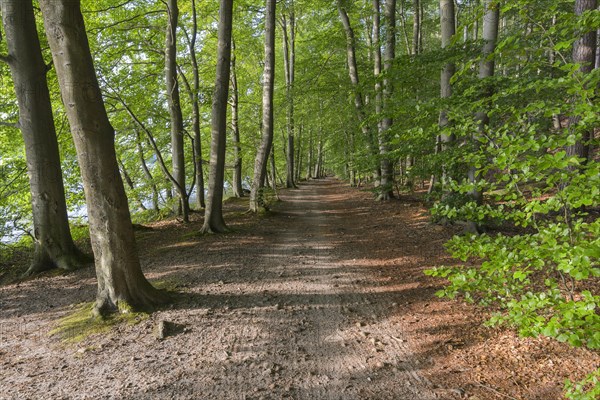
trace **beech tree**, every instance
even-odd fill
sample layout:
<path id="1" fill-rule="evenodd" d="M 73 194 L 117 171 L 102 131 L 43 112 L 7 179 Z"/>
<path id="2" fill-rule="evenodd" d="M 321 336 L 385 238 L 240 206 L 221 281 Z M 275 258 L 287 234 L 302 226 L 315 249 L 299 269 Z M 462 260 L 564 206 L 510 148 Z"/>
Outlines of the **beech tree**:
<path id="1" fill-rule="evenodd" d="M 265 55 L 263 79 L 262 112 L 262 135 L 260 145 L 256 155 L 254 167 L 254 174 L 251 188 L 250 199 L 250 210 L 253 212 L 258 212 L 260 208 L 264 206 L 262 195 L 262 190 L 266 174 L 266 168 L 273 141 L 273 101 L 275 62 L 275 40 L 276 0 L 266 0 L 265 17 L 265 38 L 264 51 Z M 275 171 L 273 168 L 273 182 L 275 179 Z"/>
<path id="2" fill-rule="evenodd" d="M 232 16 L 233 0 L 220 0 L 220 13 L 218 33 L 218 53 L 216 79 L 212 105 L 211 146 L 209 182 L 209 190 L 206 207 L 204 224 L 201 232 L 210 233 L 220 233 L 228 231 L 223 217 L 222 210 L 226 147 L 227 125 L 227 110 L 231 62 L 232 24 Z"/>
<path id="3" fill-rule="evenodd" d="M 574 42 L 572 55 L 574 63 L 579 64 L 578 73 L 582 76 L 591 72 L 595 68 L 597 45 L 597 30 L 590 30 L 584 33 Z M 581 157 L 587 161 L 590 156 L 590 140 L 593 133 L 591 129 L 585 129 L 581 136 L 581 139 L 567 148 L 567 155 Z M 597 0 L 575 0 L 574 11 L 576 16 L 580 16 L 597 8 Z M 578 126 L 581 122 L 581 116 L 570 116 L 568 123 L 570 130 Z"/>
<path id="4" fill-rule="evenodd" d="M 364 100 L 359 77 L 358 67 L 356 53 L 356 41 L 354 32 L 346 9 L 341 0 L 337 0 L 338 13 L 340 17 L 343 26 L 346 39 L 346 53 L 348 73 L 353 90 L 354 103 L 359 124 L 363 135 L 367 142 L 372 156 L 377 155 L 378 151 L 375 144 L 375 139 L 367 121 L 367 117 Z M 379 163 L 374 162 L 374 176 L 378 183 L 381 179 L 381 172 Z M 316 158 L 321 161 L 321 156 Z"/>
<path id="5" fill-rule="evenodd" d="M 286 109 L 287 131 L 286 162 L 287 167 L 286 172 L 286 188 L 295 188 L 295 138 L 296 130 L 294 116 L 294 88 L 295 74 L 296 44 L 296 23 L 294 11 L 294 2 L 291 0 L 287 7 L 288 9 L 283 12 L 280 21 L 283 35 L 282 39 L 283 47 L 284 73 L 286 84 L 286 101 L 287 105 Z"/>
<path id="6" fill-rule="evenodd" d="M 171 144 L 173 171 L 172 175 L 175 180 L 175 188 L 179 194 L 179 212 L 182 214 L 184 222 L 189 222 L 189 203 L 185 180 L 184 130 L 181 106 L 179 86 L 177 74 L 177 28 L 179 17 L 179 11 L 177 0 L 168 0 L 166 3 L 167 6 L 168 18 L 165 43 L 165 76 L 167 97 L 171 124 Z"/>
<path id="7" fill-rule="evenodd" d="M 165 294 L 157 290 L 145 279 L 140 266 L 127 200 L 118 167 L 114 144 L 114 131 L 108 119 L 92 60 L 79 0 L 40 0 L 45 28 L 59 81 L 63 101 L 76 148 L 84 185 L 90 229 L 90 236 L 94 253 L 98 286 L 95 313 L 100 315 L 119 311 L 125 303 L 135 307 L 149 307 L 165 300 Z"/>
<path id="8" fill-rule="evenodd" d="M 393 92 L 393 84 L 392 71 L 395 58 L 396 34 L 396 0 L 386 0 L 385 7 L 386 35 L 386 39 L 384 59 L 384 65 L 385 77 L 383 81 L 383 109 L 385 113 L 384 118 L 380 121 L 378 138 L 379 142 L 379 152 L 381 159 L 381 190 L 379 196 L 379 200 L 388 200 L 394 196 L 393 191 L 393 166 L 388 155 L 388 141 L 389 131 L 393 123 L 392 117 L 390 116 L 393 110 L 392 98 Z M 380 48 L 380 44 L 376 45 Z M 379 57 L 381 60 L 381 53 Z"/>
<path id="9" fill-rule="evenodd" d="M 483 46 L 481 59 L 479 65 L 479 79 L 484 81 L 484 90 L 482 94 L 483 99 L 489 99 L 492 94 L 492 87 L 488 82 L 490 78 L 494 76 L 495 68 L 494 52 L 498 38 L 499 22 L 499 4 L 494 0 L 485 0 L 483 5 L 485 10 L 483 24 Z M 479 133 L 473 139 L 473 146 L 478 147 L 478 136 L 485 134 L 489 121 L 488 109 L 490 106 L 486 100 L 484 103 L 484 109 L 478 111 L 476 115 Z M 482 192 L 477 186 L 479 172 L 477 166 L 472 166 L 469 171 L 469 180 L 473 186 L 470 192 L 473 199 L 476 203 L 481 203 L 482 199 Z"/>
<path id="10" fill-rule="evenodd" d="M 189 95 L 192 106 L 192 122 L 195 166 L 196 178 L 195 176 L 196 190 L 196 200 L 198 208 L 205 208 L 205 187 L 202 154 L 202 141 L 200 125 L 200 102 L 199 98 L 200 84 L 199 67 L 197 57 L 196 47 L 198 32 L 198 22 L 196 6 L 196 0 L 192 0 L 191 4 L 192 12 L 192 30 L 188 38 L 193 78 L 193 85 L 188 88 Z"/>
<path id="11" fill-rule="evenodd" d="M 88 260 L 77 248 L 73 242 L 69 226 L 58 144 L 53 117 L 53 112 L 46 77 L 49 66 L 43 60 L 40 43 L 37 32 L 32 0 L 1 0 L 2 18 L 9 53 L 1 58 L 10 66 L 19 107 L 19 125 L 25 144 L 32 205 L 35 246 L 33 260 L 26 274 L 32 274 L 55 267 L 70 271 L 79 267 Z"/>
<path id="12" fill-rule="evenodd" d="M 242 183 L 242 162 L 240 141 L 239 112 L 239 92 L 236 65 L 236 55 L 235 42 L 232 38 L 231 74 L 231 88 L 232 92 L 231 109 L 231 125 L 233 137 L 234 163 L 233 180 L 232 184 L 234 197 L 244 197 Z"/>
<path id="13" fill-rule="evenodd" d="M 456 26 L 454 0 L 440 0 L 439 4 L 441 40 L 441 46 L 442 50 L 448 49 L 452 39 L 456 32 Z M 444 130 L 449 125 L 448 110 L 442 109 L 439 114 L 439 119 L 438 124 L 440 128 L 441 132 L 436 141 L 436 154 L 448 150 L 455 138 Z M 452 89 L 451 80 L 456 71 L 456 65 L 452 62 L 446 62 L 442 68 L 440 79 L 440 99 L 449 99 L 452 95 Z M 446 179 L 447 167 L 445 164 L 442 168 L 441 184 L 444 186 Z M 436 183 L 437 177 L 433 174 L 430 184 L 429 193 L 432 192 Z"/>

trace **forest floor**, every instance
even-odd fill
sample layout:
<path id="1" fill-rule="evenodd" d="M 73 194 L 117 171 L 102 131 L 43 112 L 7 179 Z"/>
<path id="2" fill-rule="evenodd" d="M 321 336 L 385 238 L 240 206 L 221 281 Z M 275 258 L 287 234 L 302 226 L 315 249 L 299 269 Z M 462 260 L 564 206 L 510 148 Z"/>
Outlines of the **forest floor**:
<path id="1" fill-rule="evenodd" d="M 373 202 L 370 192 L 352 189 L 333 178 L 302 183 L 298 189 L 282 191 L 272 211 L 262 216 L 248 215 L 246 199 L 226 202 L 226 219 L 234 232 L 224 235 L 196 236 L 202 222 L 198 214 L 188 226 L 171 220 L 155 223 L 137 233 L 142 263 L 147 278 L 180 292 L 175 303 L 134 324 L 123 323 L 72 344 L 49 334 L 61 318 L 73 313 L 78 303 L 94 301 L 95 283 L 93 267 L 64 275 L 48 274 L 35 279 L 0 286 L 0 399 L 384 399 L 407 400 L 452 399 L 560 399 L 564 378 L 580 379 L 600 364 L 600 356 L 544 339 L 519 339 L 512 331 L 481 327 L 488 316 L 485 311 L 458 301 L 437 299 L 434 294 L 443 282 L 425 276 L 422 270 L 455 262 L 445 253 L 443 245 L 459 228 L 432 225 L 417 195 L 382 203 Z M 157 338 L 157 328 L 165 322 L 169 331 L 163 339 Z"/>

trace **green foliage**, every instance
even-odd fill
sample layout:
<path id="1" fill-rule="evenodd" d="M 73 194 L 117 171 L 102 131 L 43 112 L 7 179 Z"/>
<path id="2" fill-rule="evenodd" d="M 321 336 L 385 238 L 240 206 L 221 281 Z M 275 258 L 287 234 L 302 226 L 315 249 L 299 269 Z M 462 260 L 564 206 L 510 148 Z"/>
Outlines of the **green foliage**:
<path id="1" fill-rule="evenodd" d="M 600 222 L 595 212 L 600 206 L 600 166 L 596 159 L 585 160 L 567 153 L 567 147 L 583 141 L 600 123 L 597 103 L 593 99 L 600 81 L 598 69 L 584 77 L 570 60 L 573 38 L 583 29 L 597 29 L 598 11 L 577 19 L 572 14 L 572 2 L 548 3 L 549 9 L 528 0 L 507 4 L 502 11 L 513 21 L 498 44 L 494 57 L 501 72 L 486 81 L 477 78 L 472 64 L 463 62 L 454 78 L 456 94 L 448 104 L 451 124 L 447 131 L 457 138 L 455 149 L 442 157 L 448 172 L 441 197 L 432 210 L 435 220 L 468 221 L 488 228 L 487 234 L 457 236 L 447 243 L 447 250 L 465 265 L 428 270 L 429 275 L 447 279 L 448 283 L 438 296 L 457 297 L 498 309 L 488 323 L 493 326 L 502 324 L 514 327 L 523 336 L 546 336 L 571 345 L 596 350 L 600 348 L 600 296 L 596 292 L 600 278 Z M 596 399 L 600 389 L 597 371 L 583 382 L 566 384 L 567 397 L 573 399 Z M 472 117 L 483 110 L 489 115 L 489 123 L 482 131 Z M 466 166 L 478 171 L 474 181 L 467 179 L 463 172 Z M 475 191 L 483 193 L 483 201 L 475 202 L 471 194 Z M 531 33 L 524 38 L 520 28 L 527 25 Z M 491 97 L 481 96 L 485 88 L 492 88 Z M 561 119 L 562 128 L 551 122 Z M 591 139 L 590 144 L 597 145 L 597 139 Z M 553 62 L 547 55 L 553 53 Z"/>
<path id="2" fill-rule="evenodd" d="M 569 380 L 567 380 L 565 387 L 566 390 L 565 397 L 572 400 L 595 400 L 600 398 L 600 369 L 597 369 L 596 371 L 590 374 L 582 381 L 574 383 Z"/>

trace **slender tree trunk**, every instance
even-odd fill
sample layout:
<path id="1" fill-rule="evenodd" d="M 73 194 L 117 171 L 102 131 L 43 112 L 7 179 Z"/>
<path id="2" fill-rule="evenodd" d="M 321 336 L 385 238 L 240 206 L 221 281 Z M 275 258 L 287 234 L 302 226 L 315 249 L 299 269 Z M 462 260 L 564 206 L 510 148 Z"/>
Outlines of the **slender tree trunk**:
<path id="1" fill-rule="evenodd" d="M 296 159 L 295 166 L 296 164 L 295 173 L 295 180 L 296 182 L 300 181 L 301 177 L 301 173 L 303 161 L 302 153 L 303 148 L 302 144 L 303 138 L 303 125 L 300 125 L 298 131 L 297 143 L 296 150 Z"/>
<path id="2" fill-rule="evenodd" d="M 484 42 L 481 62 L 479 66 L 479 79 L 485 80 L 494 76 L 495 64 L 495 59 L 491 56 L 495 50 L 498 36 L 499 22 L 499 6 L 495 0 L 485 0 L 484 3 L 485 10 L 483 28 L 483 38 Z M 479 125 L 479 135 L 484 133 L 489 123 L 489 118 L 487 110 L 490 107 L 486 106 L 485 109 L 475 114 Z M 478 172 L 475 167 L 471 167 L 469 171 L 469 181 L 475 185 L 478 180 Z M 482 193 L 475 187 L 471 193 L 472 198 L 479 204 L 482 202 Z M 490 98 L 492 94 L 491 89 L 488 85 L 482 94 L 484 99 Z M 474 147 L 477 147 L 478 140 L 476 136 L 473 140 Z"/>
<path id="3" fill-rule="evenodd" d="M 276 169 L 275 152 L 275 146 L 271 146 L 271 153 L 270 157 L 271 167 L 271 187 L 273 191 L 277 191 L 277 173 Z"/>
<path id="4" fill-rule="evenodd" d="M 232 16 L 233 0 L 220 0 L 220 16 L 218 32 L 218 45 L 216 79 L 212 107 L 212 123 L 209 183 L 209 190 L 207 199 L 204 224 L 201 232 L 210 233 L 219 233 L 226 232 L 227 228 L 223 218 L 222 208 L 224 184 L 227 126 L 227 106 L 231 64 Z"/>
<path id="5" fill-rule="evenodd" d="M 400 13 L 403 35 L 406 52 L 407 56 L 411 54 L 411 46 L 408 33 L 406 19 L 406 15 L 405 0 L 400 0 Z"/>
<path id="6" fill-rule="evenodd" d="M 316 179 L 320 179 L 322 176 L 322 169 L 323 153 L 322 155 L 323 147 L 323 143 L 321 138 L 319 138 L 318 146 L 316 163 L 315 166 L 314 175 Z"/>
<path id="7" fill-rule="evenodd" d="M 198 27 L 197 23 L 196 0 L 192 0 L 192 30 L 189 47 L 193 73 L 193 91 L 190 96 L 192 101 L 193 115 L 193 119 L 192 123 L 193 127 L 194 147 L 196 179 L 196 184 L 197 206 L 200 208 L 205 208 L 205 198 L 204 187 L 205 189 L 202 155 L 202 146 L 200 126 L 200 115 L 199 92 L 200 88 L 199 71 L 198 63 L 196 53 L 196 44 Z"/>
<path id="8" fill-rule="evenodd" d="M 273 140 L 273 97 L 274 83 L 275 61 L 275 24 L 276 0 L 266 0 L 265 27 L 265 57 L 263 79 L 263 92 L 262 105 L 263 109 L 262 130 L 262 139 L 255 160 L 254 173 L 250 197 L 250 210 L 253 212 L 258 212 L 260 207 L 264 206 L 261 191 L 261 184 L 264 180 L 264 176 Z"/>
<path id="9" fill-rule="evenodd" d="M 454 0 L 440 0 L 440 21 L 442 42 L 441 45 L 442 49 L 446 49 L 450 45 L 452 38 L 455 34 L 455 23 Z M 441 74 L 440 95 L 442 99 L 450 98 L 452 94 L 451 79 L 455 72 L 455 64 L 451 62 L 444 64 Z M 446 109 L 440 112 L 439 125 L 442 129 L 447 126 L 449 122 Z M 442 150 L 452 142 L 453 138 L 450 136 L 443 134 L 441 135 Z"/>
<path id="10" fill-rule="evenodd" d="M 573 47 L 573 62 L 580 65 L 578 72 L 580 75 L 589 74 L 595 67 L 597 43 L 596 44 L 597 35 L 597 31 L 589 31 L 577 39 Z M 590 157 L 590 141 L 593 133 L 590 129 L 581 134 L 581 138 L 574 144 L 567 148 L 567 156 L 576 156 L 588 161 Z M 588 11 L 597 9 L 597 0 L 576 0 L 574 10 L 575 14 L 579 16 Z M 581 120 L 581 116 L 570 116 L 568 123 L 569 129 L 574 130 Z"/>
<path id="11" fill-rule="evenodd" d="M 375 85 L 375 113 L 377 117 L 377 126 L 379 149 L 379 156 L 381 156 L 381 147 L 383 136 L 383 125 L 382 121 L 383 105 L 382 80 L 381 71 L 382 73 L 382 58 L 381 51 L 380 28 L 380 23 L 381 19 L 380 14 L 380 0 L 372 0 L 373 16 L 373 22 L 371 36 L 371 44 L 373 56 Z M 384 172 L 382 169 L 381 174 L 381 183 L 383 186 L 384 176 Z M 380 169 L 383 166 L 383 162 L 381 162 Z M 382 185 L 379 189 L 383 189 Z"/>
<path id="12" fill-rule="evenodd" d="M 135 185 L 124 164 L 121 159 L 117 157 L 117 160 L 120 167 L 121 172 L 125 182 L 132 192 L 136 191 L 135 190 Z M 147 209 L 143 203 L 143 201 L 137 196 L 136 195 L 136 200 L 140 209 L 144 211 L 147 210 Z"/>
<path id="13" fill-rule="evenodd" d="M 440 25 L 442 41 L 441 46 L 442 50 L 447 48 L 450 44 L 452 39 L 456 32 L 455 13 L 455 5 L 454 0 L 440 0 Z M 440 83 L 440 97 L 444 99 L 451 98 L 452 92 L 451 79 L 455 72 L 456 67 L 454 63 L 448 61 L 444 66 L 441 72 Z M 437 152 L 446 150 L 450 147 L 454 140 L 454 136 L 442 133 L 438 139 L 435 151 Z M 441 109 L 439 117 L 439 125 L 442 130 L 449 125 L 447 110 Z M 441 181 L 443 186 L 445 184 L 447 171 L 444 165 L 443 168 Z M 430 193 L 434 188 L 435 176 L 430 185 Z"/>
<path id="14" fill-rule="evenodd" d="M 479 28 L 480 24 L 479 22 L 479 18 L 475 18 L 473 25 L 473 30 L 472 37 L 473 41 L 475 41 L 479 40 Z M 479 0 L 475 0 L 473 6 L 473 13 L 476 14 L 478 13 L 479 4 Z"/>
<path id="15" fill-rule="evenodd" d="M 414 14 L 413 23 L 413 34 L 412 55 L 419 55 L 422 51 L 422 9 L 421 0 L 413 0 L 413 10 Z"/>
<path id="16" fill-rule="evenodd" d="M 346 34 L 347 52 L 347 62 L 350 80 L 354 91 L 354 101 L 358 119 L 362 132 L 368 143 L 370 152 L 375 161 L 377 158 L 378 150 L 376 146 L 374 136 L 366 121 L 366 117 L 365 106 L 362 93 L 360 86 L 356 57 L 354 32 L 351 26 L 347 12 L 342 5 L 341 0 L 337 0 L 338 12 Z M 378 161 L 374 163 L 373 169 L 375 178 L 378 182 L 382 177 Z"/>
<path id="17" fill-rule="evenodd" d="M 393 119 L 389 115 L 393 112 L 392 101 L 393 88 L 392 75 L 393 64 L 395 59 L 396 13 L 396 0 L 386 0 L 385 7 L 386 35 L 386 44 L 384 58 L 384 66 L 385 76 L 383 82 L 383 108 L 385 115 L 381 122 L 379 133 L 379 152 L 381 159 L 381 191 L 379 195 L 379 200 L 388 200 L 394 197 L 393 190 L 393 175 L 392 164 L 388 155 L 388 135 L 393 123 Z"/>
<path id="18" fill-rule="evenodd" d="M 147 127 L 137 116 L 125 101 L 116 93 L 115 97 L 121 104 L 133 120 L 144 132 L 149 143 L 153 149 L 159 166 L 166 178 L 166 197 L 168 202 L 173 198 L 172 187 L 178 187 L 179 185 L 177 181 L 169 171 L 165 161 L 152 133 Z M 140 142 L 138 137 L 138 142 Z"/>
<path id="19" fill-rule="evenodd" d="M 91 242 L 95 257 L 98 288 L 95 312 L 101 314 L 118 311 L 124 302 L 134 307 L 146 307 L 165 301 L 165 294 L 153 288 L 143 275 L 140 265 L 127 200 L 117 164 L 114 143 L 114 130 L 109 122 L 95 72 L 88 42 L 79 0 L 40 0 L 46 33 L 52 53 L 67 116 L 70 124 L 82 175 L 89 218 Z"/>
<path id="20" fill-rule="evenodd" d="M 151 186 L 152 192 L 152 197 L 153 207 L 154 211 L 158 212 L 160 211 L 159 204 L 159 192 L 153 177 L 148 167 L 145 159 L 143 147 L 139 131 L 136 129 L 137 148 L 140 159 L 141 166 L 145 176 Z"/>
<path id="21" fill-rule="evenodd" d="M 596 50 L 596 63 L 595 67 L 596 69 L 600 69 L 600 30 L 599 28 L 596 32 L 596 43 L 597 41 Z"/>
<path id="22" fill-rule="evenodd" d="M 287 139 L 286 160 L 287 164 L 286 173 L 286 188 L 295 188 L 295 167 L 294 163 L 295 149 L 294 96 L 293 92 L 295 76 L 295 18 L 292 3 L 289 15 L 284 13 L 281 19 L 281 24 L 283 36 L 284 74 L 286 82 L 286 96 L 287 108 L 286 112 L 287 124 Z"/>
<path id="23" fill-rule="evenodd" d="M 231 121 L 233 137 L 234 163 L 233 180 L 233 195 L 238 198 L 243 197 L 242 176 L 242 162 L 240 141 L 239 120 L 239 93 L 236 66 L 236 56 L 235 41 L 232 40 L 231 76 L 232 96 L 232 102 L 231 107 L 232 117 Z"/>
<path id="24" fill-rule="evenodd" d="M 309 132 L 308 157 L 306 179 L 308 180 L 312 178 L 313 154 L 314 156 L 313 143 L 313 132 L 311 128 Z"/>
<path id="25" fill-rule="evenodd" d="M 176 189 L 179 194 L 179 212 L 185 222 L 189 222 L 189 205 L 185 182 L 184 132 L 180 98 L 179 86 L 177 76 L 177 41 L 176 36 L 179 14 L 177 0 L 167 0 L 168 21 L 166 34 L 165 53 L 165 77 L 168 103 L 171 122 L 171 142 L 172 150 L 173 176 L 177 182 Z"/>
<path id="26" fill-rule="evenodd" d="M 2 16 L 8 49 L 8 60 L 15 87 L 19 109 L 19 125 L 24 140 L 30 186 L 34 229 L 35 247 L 33 260 L 26 274 L 29 275 L 55 267 L 67 270 L 76 269 L 87 260 L 76 247 L 72 239 L 69 226 L 62 176 L 59 152 L 50 97 L 46 79 L 47 68 L 42 57 L 41 48 L 37 32 L 33 8 L 31 0 L 1 0 Z"/>

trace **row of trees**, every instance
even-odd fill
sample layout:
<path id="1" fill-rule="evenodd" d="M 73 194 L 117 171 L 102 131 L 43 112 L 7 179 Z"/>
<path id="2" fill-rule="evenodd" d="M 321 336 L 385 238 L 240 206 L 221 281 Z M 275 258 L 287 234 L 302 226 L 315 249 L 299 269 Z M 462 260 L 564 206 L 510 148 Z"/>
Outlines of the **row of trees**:
<path id="1" fill-rule="evenodd" d="M 135 188 L 139 185 L 125 158 L 130 155 L 118 145 L 134 145 L 138 161 L 149 184 L 152 208 L 173 207 L 185 223 L 189 221 L 191 191 L 195 189 L 199 207 L 206 205 L 203 232 L 223 232 L 227 230 L 222 211 L 225 176 L 228 104 L 231 100 L 235 156 L 235 195 L 243 196 L 242 179 L 243 175 L 239 126 L 240 101 L 232 33 L 233 1 L 221 1 L 216 29 L 216 81 L 212 96 L 210 162 L 207 197 L 205 197 L 201 124 L 201 77 L 196 44 L 200 37 L 196 2 L 191 3 L 191 33 L 180 27 L 179 3 L 174 0 L 164 3 L 132 2 L 82 12 L 80 0 L 39 2 L 41 14 L 37 16 L 33 1 L 1 0 L 6 53 L 0 57 L 10 70 L 18 106 L 17 121 L 11 122 L 10 113 L 4 113 L 3 127 L 21 129 L 29 182 L 35 257 L 27 274 L 33 274 L 49 268 L 75 269 L 88 260 L 74 244 L 69 228 L 67 205 L 53 107 L 66 115 L 75 147 L 66 149 L 75 153 L 85 195 L 85 212 L 88 219 L 99 285 L 96 310 L 99 314 L 119 310 L 119 302 L 142 307 L 162 301 L 162 296 L 149 285 L 142 275 L 135 246 L 129 208 L 123 182 L 127 185 L 139 209 L 146 211 L 149 198 Z M 261 134 L 250 187 L 250 210 L 256 211 L 263 206 L 262 192 L 267 182 L 267 162 L 271 158 L 271 182 L 276 185 L 274 141 L 275 33 L 277 20 L 284 34 L 283 47 L 286 77 L 288 186 L 293 187 L 299 176 L 292 164 L 301 154 L 294 151 L 294 122 L 293 89 L 295 57 L 295 19 L 293 2 L 277 17 L 275 1 L 268 1 L 264 9 L 264 54 L 262 80 Z M 132 46 L 131 32 L 113 28 L 140 19 L 155 25 L 158 5 L 165 6 L 164 51 L 158 52 L 141 41 Z M 162 58 L 164 91 L 153 103 L 163 102 L 164 120 L 160 112 L 140 114 L 141 103 L 128 98 L 129 94 L 145 100 L 146 91 L 129 93 L 124 88 L 125 80 L 132 79 L 145 87 L 159 75 L 150 59 L 158 54 Z M 115 43 L 126 45 L 116 62 L 108 64 L 104 58 L 92 60 L 92 49 L 102 48 L 114 56 Z M 323 174 L 322 140 L 317 159 L 308 164 L 308 173 Z M 187 90 L 191 117 L 185 122 L 180 86 Z M 128 137 L 116 136 L 109 115 L 132 133 Z M 186 158 L 191 152 L 195 183 L 187 186 L 188 164 Z M 170 130 L 170 146 L 155 132 L 162 124 Z M 98 28 L 84 24 L 84 12 L 97 15 Z M 160 180 L 155 178 L 157 169 L 172 186 L 160 191 Z M 49 85 L 60 89 L 61 103 L 52 100 Z M 177 56 L 183 47 L 190 64 L 184 66 Z M 46 63 L 42 49 L 48 45 L 53 60 Z M 141 13 L 121 20 L 128 9 Z M 5 186 L 12 189 L 21 172 Z M 99 15 L 107 13 L 112 22 L 107 24 Z M 157 25 L 143 26 L 142 30 L 152 32 Z M 188 46 L 180 46 L 181 31 Z M 4 155 L 2 162 L 9 164 L 12 160 Z M 147 159 L 147 145 L 154 157 Z M 138 74 L 148 66 L 147 76 Z M 188 136 L 192 146 L 184 145 Z M 230 85 L 235 95 L 230 98 Z M 45 35 L 37 31 L 43 27 Z"/>
<path id="2" fill-rule="evenodd" d="M 269 185 L 293 187 L 300 179 L 334 173 L 357 187 L 370 180 L 377 199 L 386 200 L 414 187 L 428 187 L 433 218 L 443 222 L 464 221 L 474 236 L 455 237 L 447 246 L 456 257 L 479 265 L 429 271 L 451 282 L 443 294 L 492 303 L 502 311 L 493 321 L 514 324 L 523 334 L 548 336 L 594 349 L 600 347 L 598 308 L 600 297 L 593 291 L 599 274 L 600 225 L 593 211 L 600 205 L 600 171 L 593 145 L 597 144 L 599 67 L 597 37 L 600 21 L 596 0 L 519 0 L 508 3 L 494 0 L 374 0 L 365 2 L 308 0 L 219 2 L 190 1 L 128 0 L 116 5 L 108 0 L 87 1 L 80 0 L 39 0 L 41 15 L 30 0 L 1 0 L 4 34 L 2 59 L 11 70 L 0 64 L 0 77 L 9 84 L 0 89 L 2 108 L 0 132 L 3 228 L 26 227 L 31 214 L 36 255 L 30 273 L 52 266 L 75 269 L 84 259 L 70 237 L 67 213 L 82 208 L 81 181 L 85 189 L 90 228 L 99 279 L 98 311 L 117 310 L 120 300 L 143 306 L 163 299 L 140 274 L 125 194 L 135 215 L 158 216 L 173 211 L 187 222 L 191 210 L 205 208 L 204 232 L 222 232 L 228 229 L 222 215 L 222 197 L 249 195 L 249 208 L 255 212 L 264 205 L 263 193 Z M 585 386 L 570 386 L 570 396 L 584 398 Z M 23 136 L 14 135 L 17 120 Z M 69 125 L 73 141 L 66 138 Z"/>

